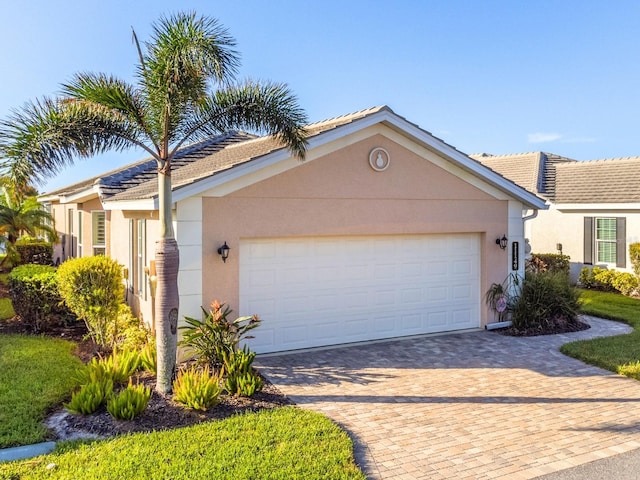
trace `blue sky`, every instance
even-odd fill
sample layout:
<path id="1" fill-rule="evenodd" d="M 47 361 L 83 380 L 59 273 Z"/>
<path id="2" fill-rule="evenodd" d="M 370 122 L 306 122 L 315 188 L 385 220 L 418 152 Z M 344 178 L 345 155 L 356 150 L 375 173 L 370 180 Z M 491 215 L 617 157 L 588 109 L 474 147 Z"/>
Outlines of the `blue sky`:
<path id="1" fill-rule="evenodd" d="M 600 1 L 588 0 L 386 0 L 261 1 L 75 0 L 25 0 L 21 2 L 3 1 L 0 61 L 0 118 L 28 100 L 57 93 L 60 84 L 79 71 L 107 72 L 132 81 L 136 54 L 131 38 L 131 26 L 142 40 L 147 38 L 151 23 L 161 15 L 187 9 L 218 18 L 236 39 L 243 59 L 240 77 L 286 82 L 294 90 L 312 122 L 382 104 L 466 153 L 486 152 L 500 154 L 543 150 L 581 160 L 640 155 L 638 136 L 640 41 L 637 36 L 640 2 L 633 0 Z M 135 151 L 80 161 L 38 188 L 42 191 L 54 189 L 142 158 L 141 154 Z"/>

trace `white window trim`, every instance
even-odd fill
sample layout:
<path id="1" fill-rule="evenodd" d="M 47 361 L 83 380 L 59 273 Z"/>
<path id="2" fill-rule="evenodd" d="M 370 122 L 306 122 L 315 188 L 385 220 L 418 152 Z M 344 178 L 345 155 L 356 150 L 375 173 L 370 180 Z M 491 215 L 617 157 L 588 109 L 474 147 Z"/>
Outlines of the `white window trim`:
<path id="1" fill-rule="evenodd" d="M 595 263 L 600 265 L 604 264 L 606 265 L 616 267 L 617 249 L 617 219 L 614 217 L 595 217 L 594 222 L 594 242 L 595 250 L 594 255 L 595 259 Z M 602 240 L 598 238 L 598 222 L 602 220 L 609 220 L 613 222 L 614 228 L 614 238 L 607 240 Z M 600 243 L 613 244 L 613 261 L 605 261 L 600 259 L 599 252 L 600 252 L 599 245 Z"/>
<path id="2" fill-rule="evenodd" d="M 107 235 L 106 228 L 106 211 L 102 210 L 92 210 L 91 213 L 92 222 L 91 225 L 91 239 L 92 249 L 93 255 L 97 255 L 96 249 L 101 249 L 102 253 L 97 254 L 106 254 L 106 239 Z M 96 214 L 99 214 L 102 213 L 104 221 L 104 243 L 95 243 L 96 238 L 95 231 L 95 222 Z"/>

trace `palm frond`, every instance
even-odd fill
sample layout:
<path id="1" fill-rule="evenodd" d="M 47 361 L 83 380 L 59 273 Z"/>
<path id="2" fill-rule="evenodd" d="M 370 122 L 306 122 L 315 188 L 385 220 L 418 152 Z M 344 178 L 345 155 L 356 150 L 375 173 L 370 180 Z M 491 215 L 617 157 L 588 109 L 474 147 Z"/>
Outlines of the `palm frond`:
<path id="1" fill-rule="evenodd" d="M 195 105 L 199 104 L 207 95 L 211 82 L 226 83 L 233 79 L 239 66 L 239 55 L 234 49 L 235 41 L 215 19 L 197 16 L 193 13 L 181 13 L 168 17 L 163 17 L 153 25 L 153 33 L 150 41 L 145 43 L 146 53 L 141 55 L 138 70 L 143 94 L 149 111 L 150 127 L 157 137 L 167 139 L 170 145 L 175 139 L 175 132 L 180 130 L 180 126 L 191 114 Z"/>
<path id="2" fill-rule="evenodd" d="M 112 110 L 126 119 L 129 123 L 131 129 L 136 128 L 140 130 L 140 137 L 146 136 L 154 140 L 146 127 L 147 121 L 145 114 L 146 106 L 141 96 L 133 86 L 112 76 L 108 76 L 104 74 L 86 73 L 77 73 L 70 82 L 62 85 L 62 93 L 67 97 L 104 107 L 105 111 Z"/>
<path id="3" fill-rule="evenodd" d="M 219 89 L 202 104 L 197 117 L 193 118 L 190 124 L 192 139 L 199 138 L 234 129 L 241 129 L 260 134 L 273 134 L 298 158 L 304 159 L 307 143 L 307 133 L 304 126 L 307 122 L 307 118 L 297 99 L 286 85 L 277 83 L 248 81 L 241 85 Z"/>
<path id="4" fill-rule="evenodd" d="M 46 98 L 28 104 L 14 111 L 8 119 L 0 121 L 0 171 L 16 180 L 25 179 L 43 180 L 44 177 L 57 172 L 65 166 L 72 164 L 77 157 L 89 157 L 112 149 L 121 150 L 140 144 L 140 130 L 125 116 L 116 111 L 88 101 L 72 99 L 57 100 Z"/>

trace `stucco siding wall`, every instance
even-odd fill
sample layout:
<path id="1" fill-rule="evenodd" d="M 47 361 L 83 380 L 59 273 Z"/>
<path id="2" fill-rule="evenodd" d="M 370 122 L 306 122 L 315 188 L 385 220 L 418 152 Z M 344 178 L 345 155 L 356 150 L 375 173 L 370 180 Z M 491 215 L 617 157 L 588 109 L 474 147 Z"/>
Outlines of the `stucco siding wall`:
<path id="1" fill-rule="evenodd" d="M 423 157 L 379 134 L 364 140 L 223 197 L 215 197 L 212 191 L 202 199 L 202 304 L 206 305 L 214 299 L 225 301 L 240 315 L 261 312 L 238 312 L 239 296 L 239 273 L 238 250 L 240 238 L 300 236 L 319 236 L 452 233 L 481 233 L 482 294 L 492 282 L 503 282 L 508 272 L 509 256 L 494 243 L 504 233 L 522 236 L 522 227 L 517 225 L 523 207 L 499 200 L 434 164 L 443 160 L 430 151 Z M 383 172 L 375 172 L 369 165 L 369 154 L 374 147 L 384 147 L 392 157 L 389 168 Z M 229 259 L 224 264 L 215 250 L 226 241 L 231 248 Z M 482 323 L 486 323 L 487 313 L 483 305 Z"/>
<path id="2" fill-rule="evenodd" d="M 630 243 L 640 242 L 640 211 L 617 211 L 595 210 L 573 211 L 558 211 L 556 207 L 552 205 L 549 210 L 539 212 L 537 217 L 526 222 L 526 236 L 531 239 L 532 253 L 558 253 L 556 247 L 558 243 L 562 244 L 562 253 L 571 257 L 571 270 L 572 278 L 575 282 L 584 263 L 584 217 L 626 217 L 626 268 L 620 268 L 613 265 L 607 266 L 616 270 L 632 272 L 628 249 Z"/>
<path id="3" fill-rule="evenodd" d="M 178 277 L 178 283 L 180 298 L 180 313 L 179 320 L 182 321 L 185 315 L 194 318 L 202 318 L 201 306 L 207 307 L 210 301 L 203 298 L 203 251 L 210 251 L 213 246 L 209 241 L 204 246 L 203 237 L 203 210 L 201 197 L 197 196 L 177 203 L 175 212 L 177 239 L 180 252 L 180 269 Z M 215 222 L 215 217 L 206 217 Z"/>
<path id="4" fill-rule="evenodd" d="M 144 266 L 149 267 L 154 259 L 155 243 L 158 237 L 158 212 L 135 212 L 112 210 L 111 215 L 111 227 L 114 240 L 111 244 L 111 251 L 109 255 L 129 270 L 129 278 L 125 281 L 125 285 L 128 290 L 127 297 L 127 302 L 131 307 L 134 313 L 144 321 L 149 327 L 153 327 L 153 300 L 148 283 L 149 277 L 145 272 L 134 272 L 137 268 L 137 259 L 133 257 L 133 264 L 131 263 L 130 254 L 131 245 L 129 237 L 130 219 L 135 222 L 139 219 L 146 219 L 146 241 L 145 245 L 146 255 L 146 261 Z M 143 276 L 144 287 L 143 294 L 139 294 L 136 280 L 138 273 Z M 134 242 L 138 241 L 134 237 Z"/>

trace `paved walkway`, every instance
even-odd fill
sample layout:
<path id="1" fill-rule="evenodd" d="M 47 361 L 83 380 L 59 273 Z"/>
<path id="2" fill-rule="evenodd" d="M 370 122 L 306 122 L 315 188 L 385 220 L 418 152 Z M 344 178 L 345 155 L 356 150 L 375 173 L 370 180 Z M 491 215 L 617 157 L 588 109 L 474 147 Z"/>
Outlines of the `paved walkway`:
<path id="1" fill-rule="evenodd" d="M 592 329 L 570 334 L 524 338 L 505 337 L 493 332 L 482 331 L 416 338 L 275 356 L 261 356 L 258 367 L 276 386 L 300 406 L 322 412 L 344 427 L 354 439 L 356 461 L 371 479 L 528 479 L 640 448 L 640 383 L 564 356 L 557 351 L 560 345 L 569 341 L 625 333 L 630 329 L 623 324 L 587 317 Z"/>

